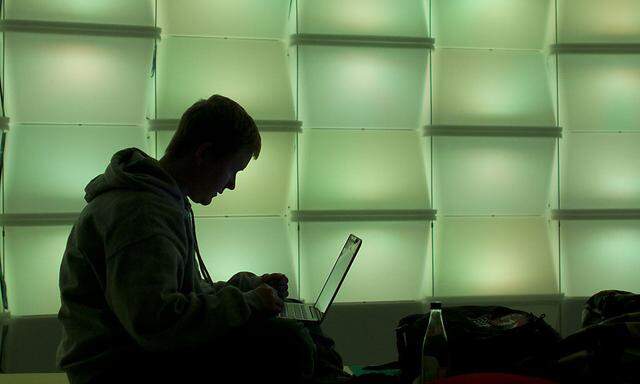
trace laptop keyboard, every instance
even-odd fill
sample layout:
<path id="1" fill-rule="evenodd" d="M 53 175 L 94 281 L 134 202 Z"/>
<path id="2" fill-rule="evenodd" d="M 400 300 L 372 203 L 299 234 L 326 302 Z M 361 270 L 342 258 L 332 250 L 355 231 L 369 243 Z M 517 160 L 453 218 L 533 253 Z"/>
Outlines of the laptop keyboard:
<path id="1" fill-rule="evenodd" d="M 291 303 L 286 302 L 281 314 L 283 317 L 287 317 L 305 320 L 314 320 L 314 317 L 309 306 L 303 304 Z"/>

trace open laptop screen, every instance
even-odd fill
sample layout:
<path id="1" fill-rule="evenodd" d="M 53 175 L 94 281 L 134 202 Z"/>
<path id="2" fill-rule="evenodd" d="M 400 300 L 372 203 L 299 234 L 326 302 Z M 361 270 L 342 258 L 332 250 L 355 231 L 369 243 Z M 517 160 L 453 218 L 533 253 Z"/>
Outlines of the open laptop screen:
<path id="1" fill-rule="evenodd" d="M 346 273 L 350 266 L 361 243 L 360 239 L 353 235 L 350 235 L 345 244 L 332 270 L 327 279 L 323 288 L 320 293 L 316 302 L 315 307 L 324 314 L 333 300 L 336 293 Z"/>

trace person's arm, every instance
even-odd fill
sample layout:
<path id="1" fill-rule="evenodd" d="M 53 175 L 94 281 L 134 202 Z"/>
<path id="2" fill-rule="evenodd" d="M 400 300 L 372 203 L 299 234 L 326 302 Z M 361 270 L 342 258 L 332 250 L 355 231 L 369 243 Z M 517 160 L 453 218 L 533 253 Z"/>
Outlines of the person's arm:
<path id="1" fill-rule="evenodd" d="M 184 266 L 178 245 L 166 235 L 155 234 L 129 244 L 107 258 L 106 263 L 107 276 L 106 298 L 111 308 L 128 333 L 146 350 L 159 351 L 183 347 L 194 347 L 211 341 L 246 323 L 254 312 L 274 311 L 273 302 L 269 302 L 269 291 L 264 289 L 244 293 L 234 286 L 228 284 L 211 294 L 182 293 L 178 291 L 178 276 L 182 275 Z"/>
<path id="2" fill-rule="evenodd" d="M 239 289 L 243 292 L 247 292 L 255 289 L 263 282 L 261 278 L 253 273 L 244 271 L 245 272 L 238 272 L 226 282 L 221 281 L 210 284 L 199 277 L 198 278 L 201 288 L 204 292 L 209 294 L 214 293 L 227 286 L 232 285 Z"/>
<path id="3" fill-rule="evenodd" d="M 262 284 L 267 284 L 277 291 L 278 295 L 281 299 L 287 298 L 289 294 L 288 289 L 288 279 L 284 274 L 278 273 L 272 273 L 259 276 L 251 272 L 242 271 L 237 273 L 226 282 L 218 282 L 210 284 L 199 278 L 199 282 L 202 290 L 207 293 L 214 293 L 226 286 L 231 285 L 235 286 L 243 292 L 247 292 L 255 289 Z"/>

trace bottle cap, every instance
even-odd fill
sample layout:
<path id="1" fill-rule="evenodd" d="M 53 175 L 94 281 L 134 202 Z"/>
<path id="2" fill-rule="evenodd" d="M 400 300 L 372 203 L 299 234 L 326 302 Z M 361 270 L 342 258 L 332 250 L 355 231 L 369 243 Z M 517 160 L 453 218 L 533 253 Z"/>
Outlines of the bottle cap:
<path id="1" fill-rule="evenodd" d="M 442 309 L 442 303 L 438 301 L 435 301 L 430 303 L 430 306 L 432 310 L 435 309 Z"/>

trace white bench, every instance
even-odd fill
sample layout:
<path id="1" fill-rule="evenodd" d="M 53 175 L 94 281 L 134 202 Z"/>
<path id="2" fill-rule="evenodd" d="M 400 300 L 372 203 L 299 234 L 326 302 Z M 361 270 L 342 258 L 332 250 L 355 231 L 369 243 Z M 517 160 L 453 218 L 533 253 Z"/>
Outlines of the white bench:
<path id="1" fill-rule="evenodd" d="M 69 384 L 68 379 L 64 373 L 48 373 L 44 374 L 0 374 L 0 384 Z"/>

